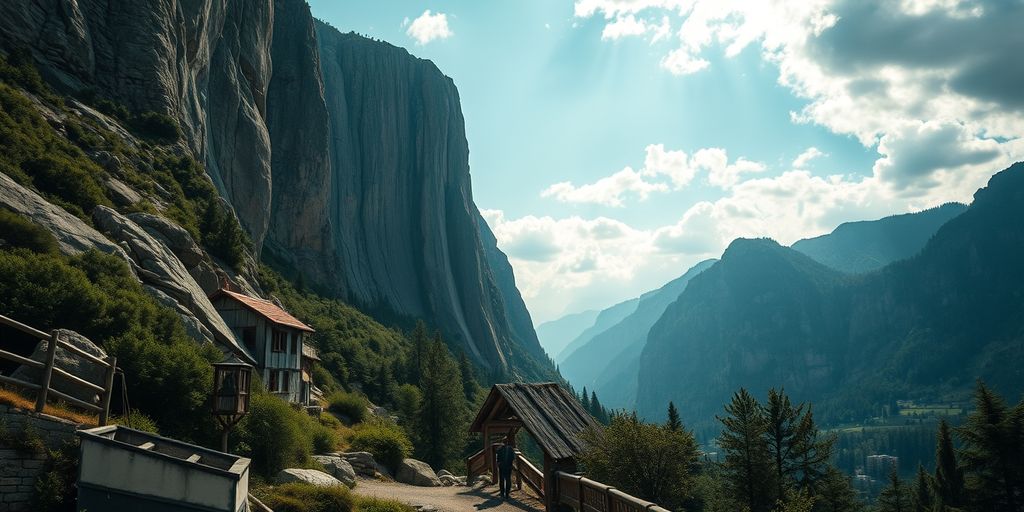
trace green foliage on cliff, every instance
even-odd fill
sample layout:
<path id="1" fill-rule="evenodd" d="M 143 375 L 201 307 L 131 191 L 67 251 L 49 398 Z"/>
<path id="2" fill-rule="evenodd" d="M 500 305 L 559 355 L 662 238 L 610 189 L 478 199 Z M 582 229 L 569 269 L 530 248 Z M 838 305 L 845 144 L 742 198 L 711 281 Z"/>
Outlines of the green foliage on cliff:
<path id="1" fill-rule="evenodd" d="M 26 218 L 5 209 L 0 208 L 0 248 L 9 247 L 21 247 L 37 253 L 55 254 L 58 249 L 57 241 L 49 231 L 33 223 Z"/>
<path id="2" fill-rule="evenodd" d="M 130 400 L 140 410 L 155 420 L 164 434 L 188 440 L 204 440 L 212 435 L 212 425 L 204 408 L 212 375 L 210 363 L 221 358 L 220 352 L 211 346 L 200 346 L 187 336 L 178 316 L 146 294 L 125 263 L 116 257 L 91 251 L 75 257 L 34 253 L 26 249 L 0 249 L 0 314 L 24 321 L 44 331 L 58 327 L 76 330 L 118 358 L 118 365 L 125 372 Z M 116 400 L 113 409 L 117 412 L 120 405 Z"/>

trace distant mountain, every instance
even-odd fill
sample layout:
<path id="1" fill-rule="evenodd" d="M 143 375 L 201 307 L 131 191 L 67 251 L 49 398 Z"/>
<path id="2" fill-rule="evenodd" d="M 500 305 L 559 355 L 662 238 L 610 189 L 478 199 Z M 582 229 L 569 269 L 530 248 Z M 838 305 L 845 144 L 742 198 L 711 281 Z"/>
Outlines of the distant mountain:
<path id="1" fill-rule="evenodd" d="M 877 220 L 843 223 L 829 234 L 798 241 L 790 247 L 831 268 L 848 273 L 863 273 L 873 271 L 893 262 L 911 257 L 917 254 L 941 226 L 951 219 L 966 211 L 967 206 L 959 203 L 948 203 L 941 206 L 918 212 L 892 216 Z"/>
<path id="2" fill-rule="evenodd" d="M 692 278 L 711 266 L 717 260 L 705 260 L 692 267 L 685 274 L 656 290 L 642 294 L 633 312 L 611 327 L 597 334 L 567 357 L 560 365 L 561 374 L 577 389 L 584 387 L 595 391 L 606 407 L 627 408 L 632 406 L 636 390 L 636 365 L 651 326 L 661 317 L 667 307 L 678 298 Z M 632 379 L 627 368 L 633 368 Z"/>
<path id="3" fill-rule="evenodd" d="M 569 314 L 554 320 L 542 323 L 536 327 L 536 334 L 541 345 L 549 355 L 553 356 L 560 353 L 564 348 L 585 330 L 594 325 L 600 310 L 588 310 L 580 312 Z"/>
<path id="4" fill-rule="evenodd" d="M 686 422 L 705 434 L 716 427 L 714 418 L 732 393 L 741 386 L 762 397 L 769 387 L 784 386 L 794 399 L 815 401 L 815 414 L 823 421 L 860 420 L 900 398 L 955 400 L 965 398 L 979 377 L 1007 396 L 1019 396 L 1024 386 L 1024 268 L 1024 162 L 996 174 L 965 212 L 944 224 L 919 254 L 868 274 L 851 276 L 828 268 L 797 251 L 766 240 L 737 240 L 728 248 L 720 261 L 694 279 L 652 328 L 639 362 L 638 412 L 650 419 L 663 419 L 668 401 L 674 401 Z"/>
<path id="5" fill-rule="evenodd" d="M 587 343 L 595 336 L 610 328 L 635 311 L 639 302 L 639 298 L 634 298 L 616 304 L 599 312 L 593 324 L 587 328 L 570 342 L 561 352 L 554 356 L 555 364 L 559 364 L 563 361 L 578 349 Z"/>

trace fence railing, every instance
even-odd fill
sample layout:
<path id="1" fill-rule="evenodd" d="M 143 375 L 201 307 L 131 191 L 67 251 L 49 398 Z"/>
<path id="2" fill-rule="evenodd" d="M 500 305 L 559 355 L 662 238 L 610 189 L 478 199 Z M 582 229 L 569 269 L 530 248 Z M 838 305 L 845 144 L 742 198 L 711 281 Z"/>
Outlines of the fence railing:
<path id="1" fill-rule="evenodd" d="M 561 472 L 556 472 L 555 498 L 553 502 L 568 506 L 579 512 L 670 512 L 656 504 L 629 495 L 614 488 L 578 475 Z"/>
<path id="2" fill-rule="evenodd" d="M 521 489 L 524 483 L 535 493 L 540 497 L 544 497 L 544 479 L 543 472 L 537 468 L 516 449 L 516 457 L 513 463 L 513 475 L 517 489 Z"/>
<path id="3" fill-rule="evenodd" d="M 99 414 L 99 426 L 107 425 L 117 358 L 111 356 L 101 358 L 87 352 L 61 339 L 58 331 L 54 330 L 49 334 L 4 316 L 0 315 L 0 325 L 5 325 L 26 333 L 35 339 L 47 341 L 46 362 L 41 362 L 0 349 L 0 359 L 5 359 L 29 367 L 41 370 L 39 382 L 30 382 L 9 376 L 0 375 L 0 382 L 30 391 L 34 391 L 36 395 L 35 412 L 43 412 L 48 399 L 54 397 L 82 409 Z M 55 365 L 57 347 L 70 352 L 103 369 L 103 385 L 90 382 Z M 90 403 L 54 389 L 51 384 L 54 377 L 65 379 L 75 387 L 83 388 L 97 393 L 100 398 L 100 404 Z"/>

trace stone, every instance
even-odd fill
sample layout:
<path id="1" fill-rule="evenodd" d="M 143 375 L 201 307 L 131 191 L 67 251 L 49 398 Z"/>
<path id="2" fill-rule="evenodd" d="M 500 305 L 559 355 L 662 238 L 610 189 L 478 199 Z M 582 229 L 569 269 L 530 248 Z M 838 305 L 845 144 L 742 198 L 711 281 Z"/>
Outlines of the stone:
<path id="1" fill-rule="evenodd" d="M 478 475 L 473 481 L 472 485 L 476 486 L 477 485 L 489 485 L 493 483 L 491 477 L 488 475 Z"/>
<path id="2" fill-rule="evenodd" d="M 97 385 L 104 386 L 105 369 L 94 362 L 58 344 L 55 356 L 55 367 Z M 51 378 L 50 384 L 53 389 L 88 403 L 98 404 L 99 397 L 94 390 L 87 389 L 64 378 L 55 376 Z M 87 338 L 74 331 L 59 328 L 57 332 L 60 339 L 94 356 L 104 359 L 108 356 L 102 349 Z M 21 365 L 12 373 L 12 377 L 29 382 L 39 382 L 43 369 Z M 36 346 L 29 358 L 45 364 L 49 345 L 49 340 L 41 340 Z"/>
<path id="3" fill-rule="evenodd" d="M 462 485 L 458 478 L 450 474 L 440 475 L 438 478 L 442 485 L 447 487 L 454 486 Z"/>
<path id="4" fill-rule="evenodd" d="M 187 230 L 175 223 L 163 217 L 147 213 L 131 213 L 126 216 L 141 227 L 148 233 L 161 242 L 174 253 L 186 268 L 192 268 L 204 261 L 204 253 Z"/>
<path id="5" fill-rule="evenodd" d="M 110 177 L 105 182 L 107 190 L 110 194 L 111 198 L 120 206 L 132 206 L 144 200 L 143 196 L 118 179 Z"/>
<path id="6" fill-rule="evenodd" d="M 424 462 L 415 459 L 405 458 L 400 464 L 397 470 L 396 479 L 399 482 L 422 487 L 435 487 L 440 486 L 443 484 L 430 466 Z"/>
<path id="7" fill-rule="evenodd" d="M 352 465 L 347 461 L 339 456 L 331 455 L 315 455 L 311 457 L 319 463 L 324 466 L 325 470 L 340 481 L 349 487 L 354 487 L 356 483 L 356 473 Z"/>
<path id="8" fill-rule="evenodd" d="M 310 469 L 291 468 L 280 471 L 275 478 L 275 483 L 280 484 L 299 482 L 307 483 L 315 486 L 322 487 L 339 486 L 344 484 L 336 478 L 322 471 Z"/>
<path id="9" fill-rule="evenodd" d="M 187 323 L 189 315 L 183 314 L 185 310 L 213 334 L 213 339 L 224 348 L 252 359 L 216 310 L 206 294 L 187 270 L 182 262 L 168 247 L 131 219 L 107 207 L 99 206 L 93 211 L 93 218 L 96 225 L 124 247 L 133 269 L 145 285 L 160 291 L 174 300 L 179 305 L 177 309 Z"/>
<path id="10" fill-rule="evenodd" d="M 438 477 L 447 476 L 453 476 L 453 474 L 445 469 L 442 469 L 436 473 Z"/>
<path id="11" fill-rule="evenodd" d="M 106 238 L 98 231 L 65 210 L 48 202 L 36 193 L 20 185 L 5 174 L 0 173 L 0 206 L 26 217 L 34 223 L 45 228 L 56 237 L 61 253 L 73 255 L 93 249 L 110 254 L 115 254 L 127 260 L 127 256 L 121 248 Z"/>

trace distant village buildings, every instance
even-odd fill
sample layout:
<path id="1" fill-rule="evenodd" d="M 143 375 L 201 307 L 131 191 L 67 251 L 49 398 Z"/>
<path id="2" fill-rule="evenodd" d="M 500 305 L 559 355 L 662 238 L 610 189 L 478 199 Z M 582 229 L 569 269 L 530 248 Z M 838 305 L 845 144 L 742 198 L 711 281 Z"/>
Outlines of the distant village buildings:
<path id="1" fill-rule="evenodd" d="M 311 377 L 311 364 L 320 358 L 313 347 L 306 348 L 305 337 L 314 330 L 272 302 L 226 289 L 220 289 L 209 298 L 220 315 L 256 361 L 256 370 L 268 391 L 291 403 L 310 405 L 315 391 Z"/>

